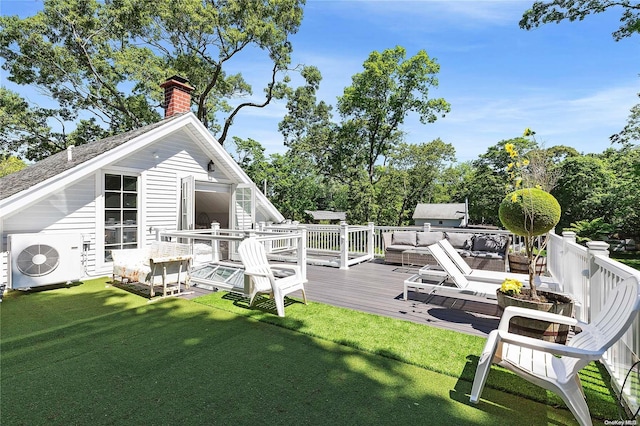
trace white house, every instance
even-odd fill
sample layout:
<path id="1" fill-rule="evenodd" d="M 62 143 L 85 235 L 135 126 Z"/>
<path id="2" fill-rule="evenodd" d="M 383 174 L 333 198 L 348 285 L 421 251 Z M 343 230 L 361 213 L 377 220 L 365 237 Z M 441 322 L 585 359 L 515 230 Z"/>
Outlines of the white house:
<path id="1" fill-rule="evenodd" d="M 112 269 L 110 250 L 143 246 L 153 241 L 157 227 L 168 230 L 207 228 L 217 221 L 223 229 L 246 229 L 261 221 L 279 223 L 285 219 L 189 109 L 191 87 L 181 77 L 173 77 L 162 84 L 165 90 L 165 118 L 161 121 L 136 130 L 68 149 L 0 179 L 0 250 L 3 259 L 0 278 L 12 288 L 9 271 L 24 281 L 38 283 L 54 280 L 60 282 L 74 279 L 80 261 L 82 276 L 108 276 Z M 47 247 L 53 248 L 60 256 L 49 256 Z"/>
<path id="2" fill-rule="evenodd" d="M 468 211 L 466 203 L 432 203 L 430 204 L 417 204 L 413 216 L 414 224 L 420 226 L 429 223 L 435 227 L 463 227 L 468 225 Z"/>

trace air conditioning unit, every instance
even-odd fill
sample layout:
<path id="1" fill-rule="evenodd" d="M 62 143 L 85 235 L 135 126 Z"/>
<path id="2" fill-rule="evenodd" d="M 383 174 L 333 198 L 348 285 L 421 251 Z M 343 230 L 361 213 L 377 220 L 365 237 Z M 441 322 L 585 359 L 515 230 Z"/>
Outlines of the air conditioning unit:
<path id="1" fill-rule="evenodd" d="M 39 233 L 35 234 L 8 234 L 8 247 L 10 263 L 9 289 L 26 289 L 39 286 L 77 281 L 83 276 L 82 253 L 83 243 L 82 234 L 66 234 Z"/>

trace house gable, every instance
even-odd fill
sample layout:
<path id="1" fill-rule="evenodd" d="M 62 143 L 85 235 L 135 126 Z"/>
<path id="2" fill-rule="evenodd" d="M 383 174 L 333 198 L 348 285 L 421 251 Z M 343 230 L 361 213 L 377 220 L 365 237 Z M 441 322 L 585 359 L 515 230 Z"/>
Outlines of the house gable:
<path id="1" fill-rule="evenodd" d="M 162 153 L 158 142 L 169 136 L 179 135 L 196 143 L 204 154 L 203 158 L 197 160 L 201 170 L 206 170 L 209 160 L 214 162 L 219 176 L 227 178 L 229 182 L 249 184 L 253 183 L 248 176 L 192 113 L 186 113 L 173 116 L 154 124 L 126 133 L 72 148 L 71 155 L 67 152 L 61 152 L 17 172 L 0 179 L 0 208 L 3 218 L 16 214 L 54 192 L 64 189 L 102 169 L 127 164 L 127 158 L 142 150 L 151 150 L 147 157 L 150 161 L 159 160 Z M 285 219 L 260 191 L 256 190 L 258 207 L 264 210 L 264 215 L 279 222 Z M 146 169 L 150 165 L 138 165 L 137 168 Z"/>

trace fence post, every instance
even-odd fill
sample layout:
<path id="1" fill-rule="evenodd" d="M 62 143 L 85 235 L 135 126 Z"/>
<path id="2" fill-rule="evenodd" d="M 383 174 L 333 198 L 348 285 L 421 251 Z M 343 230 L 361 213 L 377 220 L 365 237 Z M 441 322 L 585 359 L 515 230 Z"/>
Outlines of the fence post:
<path id="1" fill-rule="evenodd" d="M 431 230 L 431 223 L 429 222 L 425 222 L 423 225 L 423 231 L 426 232 L 430 232 Z"/>
<path id="2" fill-rule="evenodd" d="M 301 269 L 302 275 L 305 280 L 307 276 L 307 228 L 303 225 L 299 225 L 298 227 L 300 234 L 300 240 L 298 244 L 297 255 L 298 253 L 298 258 L 297 262 Z"/>
<path id="3" fill-rule="evenodd" d="M 212 262 L 219 262 L 221 258 L 220 251 L 220 241 L 216 238 L 212 238 Z M 212 235 L 215 236 L 219 234 L 220 227 L 220 223 L 216 222 L 212 222 L 211 227 Z"/>
<path id="4" fill-rule="evenodd" d="M 341 221 L 340 224 L 340 269 L 344 270 L 348 269 L 348 250 L 349 246 L 348 235 L 348 225 L 346 221 Z"/>
<path id="5" fill-rule="evenodd" d="M 595 262 L 595 256 L 598 255 L 609 257 L 609 244 L 602 241 L 590 241 L 586 243 L 587 245 L 587 254 L 589 271 L 588 272 L 588 282 L 589 290 L 588 292 L 589 298 L 587 310 L 588 314 L 588 321 L 590 322 L 593 316 L 598 313 L 602 305 L 604 288 L 603 287 L 602 276 L 598 272 L 598 266 Z"/>
<path id="6" fill-rule="evenodd" d="M 375 251 L 374 253 L 375 247 L 374 239 L 375 229 L 375 223 L 373 222 L 368 222 L 367 241 L 367 253 L 370 258 L 370 259 L 374 259 L 375 255 Z"/>

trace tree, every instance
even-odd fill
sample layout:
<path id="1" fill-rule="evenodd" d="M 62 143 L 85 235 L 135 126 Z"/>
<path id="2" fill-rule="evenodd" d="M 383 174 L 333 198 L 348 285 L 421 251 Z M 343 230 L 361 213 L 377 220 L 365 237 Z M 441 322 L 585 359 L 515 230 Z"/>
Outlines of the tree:
<path id="1" fill-rule="evenodd" d="M 7 156 L 9 157 L 4 157 L 0 158 L 0 177 L 5 176 L 20 170 L 28 166 L 24 162 L 16 157 L 12 156 Z"/>
<path id="2" fill-rule="evenodd" d="M 605 222 L 612 223 L 611 190 L 615 177 L 604 161 L 594 155 L 586 155 L 568 158 L 560 165 L 561 175 L 556 188 L 551 192 L 557 199 L 561 206 L 562 214 L 558 227 L 562 229 L 569 227 L 571 223 L 583 220 L 592 220 L 599 217 L 603 217 Z"/>
<path id="3" fill-rule="evenodd" d="M 498 207 L 507 192 L 510 181 L 506 165 L 512 161 L 505 149 L 506 144 L 513 144 L 516 150 L 524 154 L 539 148 L 535 141 L 522 137 L 507 140 L 503 140 L 492 146 L 476 160 L 472 161 L 474 171 L 472 177 L 468 182 L 465 195 L 469 201 L 469 210 L 470 220 L 475 223 L 499 225 Z"/>
<path id="4" fill-rule="evenodd" d="M 553 0 L 548 2 L 536 1 L 524 14 L 519 24 L 522 29 L 530 30 L 546 23 L 559 23 L 565 20 L 572 21 L 585 19 L 588 15 L 602 13 L 612 8 L 622 9 L 621 24 L 619 28 L 611 34 L 616 41 L 640 33 L 640 4 L 627 0 Z M 640 140 L 640 103 L 632 108 L 625 127 L 618 133 L 610 136 L 611 142 L 629 143 Z"/>
<path id="5" fill-rule="evenodd" d="M 455 160 L 455 150 L 453 146 L 438 139 L 428 143 L 416 144 L 401 143 L 393 149 L 389 156 L 389 165 L 387 174 L 395 179 L 396 184 L 387 183 L 378 185 L 385 191 L 379 199 L 377 204 L 381 206 L 390 206 L 389 199 L 395 194 L 399 201 L 395 214 L 395 220 L 387 223 L 399 226 L 410 223 L 414 209 L 418 203 L 432 203 L 442 175 L 447 164 Z"/>
<path id="6" fill-rule="evenodd" d="M 55 127 L 69 128 L 80 117 L 91 117 L 74 139 L 74 143 L 84 143 L 100 129 L 102 136 L 135 128 L 157 121 L 160 117 L 156 110 L 163 98 L 158 84 L 171 75 L 179 74 L 187 78 L 196 89 L 193 94 L 196 115 L 212 131 L 219 132 L 218 139 L 223 144 L 235 117 L 244 107 L 266 107 L 274 99 L 286 96 L 292 46 L 288 37 L 296 32 L 301 22 L 303 0 L 257 0 L 249 2 L 238 0 L 215 2 L 196 0 L 115 0 L 103 2 L 78 0 L 44 0 L 44 10 L 22 20 L 16 16 L 0 17 L 0 56 L 4 60 L 3 69 L 9 72 L 8 79 L 20 85 L 31 86 L 58 103 L 48 111 L 31 106 L 24 110 L 34 117 L 47 112 L 46 118 L 55 117 L 61 122 Z M 229 75 L 226 71 L 229 61 L 243 52 L 254 49 L 262 50 L 273 64 L 267 76 L 262 100 L 235 100 L 252 94 L 252 89 L 240 74 Z M 22 148 L 30 159 L 39 159 L 68 145 L 71 132 L 63 130 L 56 135 L 45 118 L 46 125 L 26 126 L 16 130 L 30 135 L 27 141 L 31 150 Z M 8 136 L 3 131 L 2 150 L 17 151 L 19 138 Z M 32 149 L 35 143 L 42 145 L 44 149 Z M 52 139 L 55 145 L 46 148 Z M 219 124 L 219 114 L 225 115 Z"/>
<path id="7" fill-rule="evenodd" d="M 636 33 L 640 32 L 640 5 L 629 0 L 554 0 L 548 2 L 536 1 L 531 8 L 524 13 L 519 26 L 524 29 L 530 30 L 543 24 L 554 22 L 559 23 L 567 18 L 570 21 L 583 20 L 587 15 L 601 13 L 611 8 L 623 8 L 623 13 L 620 20 L 621 24 L 619 28 L 613 34 L 614 39 L 618 41 L 623 38 L 628 37 Z"/>
<path id="8" fill-rule="evenodd" d="M 429 89 L 438 85 L 436 75 L 439 71 L 439 65 L 422 50 L 407 60 L 405 48 L 398 46 L 381 52 L 373 51 L 363 65 L 364 71 L 353 76 L 351 86 L 345 88 L 344 93 L 338 100 L 338 110 L 342 118 L 342 135 L 338 138 L 339 153 L 349 155 L 356 167 L 364 166 L 370 183 L 374 184 L 375 166 L 379 160 L 387 156 L 392 148 L 401 141 L 402 135 L 400 127 L 409 113 L 417 113 L 422 124 L 434 122 L 439 115 L 443 116 L 450 111 L 450 105 L 442 98 L 428 99 Z"/>

